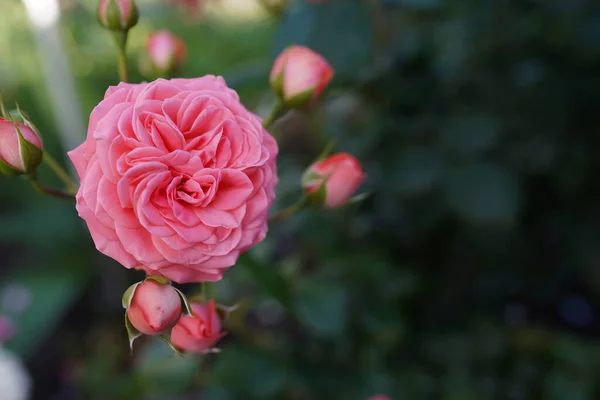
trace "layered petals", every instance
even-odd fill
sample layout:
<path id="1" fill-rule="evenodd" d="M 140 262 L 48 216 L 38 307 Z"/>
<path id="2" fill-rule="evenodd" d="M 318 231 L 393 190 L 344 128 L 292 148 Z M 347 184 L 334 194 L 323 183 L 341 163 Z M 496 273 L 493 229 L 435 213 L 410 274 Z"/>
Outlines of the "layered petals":
<path id="1" fill-rule="evenodd" d="M 206 76 L 201 78 L 162 80 L 136 85 L 123 83 L 108 89 L 103 100 L 92 112 L 86 141 L 68 154 L 82 182 L 77 197 L 77 210 L 87 224 L 98 250 L 122 263 L 125 267 L 140 269 L 155 275 L 161 275 L 180 283 L 219 280 L 226 269 L 235 264 L 240 254 L 264 239 L 267 229 L 267 215 L 274 198 L 274 188 L 277 183 L 276 167 L 277 145 L 272 136 L 262 128 L 260 119 L 243 107 L 236 92 L 228 88 L 222 77 Z"/>

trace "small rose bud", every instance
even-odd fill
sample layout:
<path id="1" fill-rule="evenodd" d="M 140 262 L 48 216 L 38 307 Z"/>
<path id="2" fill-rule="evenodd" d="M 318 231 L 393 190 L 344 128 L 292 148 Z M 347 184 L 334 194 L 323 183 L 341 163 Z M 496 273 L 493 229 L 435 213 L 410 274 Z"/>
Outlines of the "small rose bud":
<path id="1" fill-rule="evenodd" d="M 275 60 L 270 76 L 270 84 L 281 98 L 285 105 L 291 108 L 314 104 L 332 79 L 334 75 L 334 71 L 330 64 L 321 55 L 306 47 L 302 46 L 291 46 L 282 52 Z"/>
<path id="2" fill-rule="evenodd" d="M 388 396 L 380 394 L 381 395 L 376 395 L 368 398 L 368 400 L 391 400 Z"/>
<path id="3" fill-rule="evenodd" d="M 148 38 L 146 45 L 147 54 L 155 74 L 166 76 L 173 74 L 179 70 L 186 58 L 186 46 L 184 41 L 168 30 L 161 30 L 151 34 Z"/>
<path id="4" fill-rule="evenodd" d="M 163 284 L 151 279 L 147 279 L 136 286 L 127 309 L 127 316 L 130 322 L 139 332 L 149 335 L 159 335 L 166 332 L 176 324 L 181 314 L 182 308 L 180 294 L 169 284 Z"/>
<path id="5" fill-rule="evenodd" d="M 134 0 L 100 0 L 97 12 L 97 17 L 100 24 L 104 27 L 110 30 L 126 32 L 138 23 L 139 17 L 138 9 Z"/>
<path id="6" fill-rule="evenodd" d="M 200 353 L 209 350 L 214 347 L 218 340 L 226 334 L 226 332 L 221 332 L 221 322 L 215 306 L 214 300 L 210 300 L 208 304 L 192 303 L 190 305 L 194 317 L 185 315 L 181 316 L 171 333 L 171 341 L 174 346 L 182 351 L 192 353 Z"/>
<path id="7" fill-rule="evenodd" d="M 24 124 L 11 121 L 0 117 L 0 173 L 6 175 L 20 175 L 33 172 L 42 161 L 43 153 L 41 140 L 38 134 L 30 127 Z"/>
<path id="8" fill-rule="evenodd" d="M 302 180 L 302 184 L 306 192 L 313 197 L 321 197 L 318 199 L 326 208 L 336 208 L 345 204 L 366 177 L 358 161 L 352 155 L 345 153 L 337 153 L 323 160 L 318 161 L 309 167 L 303 175 Z"/>

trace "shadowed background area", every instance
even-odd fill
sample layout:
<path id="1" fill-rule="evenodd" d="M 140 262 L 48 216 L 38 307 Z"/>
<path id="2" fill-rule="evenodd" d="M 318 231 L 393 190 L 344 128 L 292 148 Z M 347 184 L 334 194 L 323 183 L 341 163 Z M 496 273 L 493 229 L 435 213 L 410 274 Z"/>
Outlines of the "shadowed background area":
<path id="1" fill-rule="evenodd" d="M 361 161 L 368 177 L 360 190 L 372 193 L 364 202 L 338 211 L 308 210 L 271 225 L 268 239 L 243 257 L 213 289 L 221 303 L 241 305 L 225 326 L 229 333 L 220 343 L 222 354 L 177 358 L 161 340 L 141 339 L 129 355 L 121 305 L 122 291 L 143 276 L 99 254 L 72 205 L 37 195 L 25 180 L 0 177 L 0 314 L 12 321 L 16 334 L 3 344 L 0 371 L 12 368 L 4 357 L 20 358 L 30 376 L 32 399 L 161 399 L 253 400 L 363 399 L 382 392 L 394 399 L 482 400 L 497 399 L 590 400 L 600 398 L 600 318 L 600 159 L 597 155 L 600 142 L 600 4 L 592 0 L 328 0 L 206 0 L 206 12 L 193 16 L 167 1 L 139 0 L 141 22 L 130 32 L 130 63 L 134 83 L 146 79 L 137 70 L 148 32 L 166 27 L 184 39 L 189 51 L 181 76 L 222 75 L 240 94 L 246 106 L 264 117 L 274 102 L 267 78 L 274 57 L 289 44 L 305 44 L 325 56 L 337 72 L 325 99 L 310 113 L 293 112 L 274 128 L 281 133 L 276 211 L 300 197 L 300 173 L 332 137 L 338 138 L 337 150 L 352 153 Z M 64 154 L 84 138 L 88 115 L 118 76 L 110 35 L 96 24 L 96 0 L 62 0 L 59 14 L 39 7 L 47 0 L 30 0 L 30 15 L 20 0 L 2 0 L 0 15 L 0 88 L 7 106 L 18 102 L 41 130 L 46 148 L 68 167 Z M 39 170 L 43 182 L 60 185 L 45 165 Z"/>

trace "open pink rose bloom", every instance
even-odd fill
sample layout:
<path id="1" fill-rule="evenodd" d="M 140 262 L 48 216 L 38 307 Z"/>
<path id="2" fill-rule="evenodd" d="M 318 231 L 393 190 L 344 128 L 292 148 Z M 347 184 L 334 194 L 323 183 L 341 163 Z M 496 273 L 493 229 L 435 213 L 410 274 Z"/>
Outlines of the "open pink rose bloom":
<path id="1" fill-rule="evenodd" d="M 141 269 L 150 274 L 161 275 L 180 283 L 220 280 L 225 269 L 235 264 L 239 255 L 264 239 L 267 231 L 267 215 L 274 198 L 274 191 L 277 181 L 275 160 L 278 150 L 275 140 L 262 126 L 260 118 L 247 110 L 240 102 L 237 93 L 227 87 L 222 77 L 206 76 L 201 78 L 162 80 L 139 84 L 120 84 L 107 90 L 104 98 L 91 113 L 86 142 L 69 153 L 81 181 L 77 196 L 77 211 L 86 222 L 98 250 L 129 268 Z"/>

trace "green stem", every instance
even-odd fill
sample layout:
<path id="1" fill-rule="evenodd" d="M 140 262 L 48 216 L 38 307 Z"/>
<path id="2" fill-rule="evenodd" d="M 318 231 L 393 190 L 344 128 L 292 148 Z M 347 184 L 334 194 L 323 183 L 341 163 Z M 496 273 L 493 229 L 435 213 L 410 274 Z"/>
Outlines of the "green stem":
<path id="1" fill-rule="evenodd" d="M 78 188 L 77 183 L 73 180 L 65 169 L 48 153 L 44 151 L 43 160 L 53 171 L 67 186 L 67 190 L 69 194 L 73 195 L 77 192 Z"/>
<path id="2" fill-rule="evenodd" d="M 287 112 L 287 109 L 283 103 L 279 100 L 277 100 L 277 101 L 273 107 L 268 117 L 263 120 L 262 124 L 265 129 L 267 129 L 280 117 Z"/>
<path id="3" fill-rule="evenodd" d="M 308 197 L 305 194 L 299 201 L 268 217 L 268 221 L 271 222 L 277 221 L 292 215 L 304 208 L 306 206 Z"/>
<path id="4" fill-rule="evenodd" d="M 128 69 L 126 53 L 126 49 L 128 34 L 128 32 L 118 31 L 112 31 L 114 42 L 117 48 L 117 54 L 118 68 L 119 78 L 121 82 L 128 82 Z"/>
<path id="5" fill-rule="evenodd" d="M 315 162 L 318 161 L 323 160 L 329 156 L 333 149 L 337 141 L 337 138 L 332 138 L 328 143 L 323 149 L 315 161 Z"/>
<path id="6" fill-rule="evenodd" d="M 43 185 L 38 182 L 36 176 L 30 176 L 28 178 L 33 187 L 40 193 L 64 200 L 75 201 L 75 197 L 71 194 L 60 190 L 48 187 Z"/>

